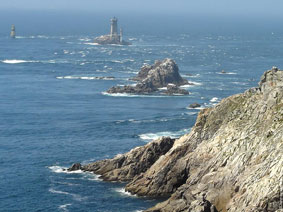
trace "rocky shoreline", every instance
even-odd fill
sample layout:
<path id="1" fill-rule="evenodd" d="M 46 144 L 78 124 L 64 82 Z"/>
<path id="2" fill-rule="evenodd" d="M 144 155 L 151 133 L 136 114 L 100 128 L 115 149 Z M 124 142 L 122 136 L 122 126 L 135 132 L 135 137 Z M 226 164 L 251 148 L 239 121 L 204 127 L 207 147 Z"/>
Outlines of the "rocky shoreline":
<path id="1" fill-rule="evenodd" d="M 283 71 L 274 68 L 264 73 L 257 88 L 252 88 L 241 94 L 234 95 L 224 99 L 213 108 L 207 108 L 200 111 L 195 124 L 190 133 L 182 136 L 178 139 L 172 139 L 168 137 L 163 137 L 111 159 L 104 160 L 85 165 L 75 164 L 68 171 L 73 171 L 79 169 L 101 175 L 101 178 L 107 181 L 118 181 L 127 182 L 125 190 L 139 196 L 162 197 L 169 197 L 166 201 L 160 203 L 145 211 L 152 212 L 183 211 L 202 212 L 212 212 L 220 211 L 239 212 L 282 211 L 282 189 L 283 161 Z M 146 74 L 141 73 L 137 76 L 146 79 Z"/>
<path id="2" fill-rule="evenodd" d="M 161 94 L 170 95 L 188 95 L 189 93 L 188 91 L 179 87 L 179 86 L 183 85 L 190 84 L 187 80 L 181 77 L 179 73 L 179 69 L 175 61 L 171 59 L 167 58 L 162 61 L 157 61 L 152 65 L 144 65 L 141 69 L 137 76 L 131 79 L 131 80 L 139 82 L 134 86 L 130 85 L 120 86 L 115 86 L 109 89 L 106 93 L 113 94 L 117 93 L 140 94 L 149 94 L 160 91 L 159 88 L 165 88 L 165 92 L 161 92 Z"/>

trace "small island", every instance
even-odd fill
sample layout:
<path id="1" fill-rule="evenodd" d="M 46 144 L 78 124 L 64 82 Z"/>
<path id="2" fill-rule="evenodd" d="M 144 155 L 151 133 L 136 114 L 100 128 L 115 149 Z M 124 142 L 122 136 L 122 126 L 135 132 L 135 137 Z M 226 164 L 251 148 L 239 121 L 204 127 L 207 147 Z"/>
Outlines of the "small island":
<path id="1" fill-rule="evenodd" d="M 117 25 L 118 19 L 115 17 L 111 19 L 111 23 L 110 34 L 108 35 L 103 35 L 94 39 L 94 43 L 100 44 L 103 45 L 111 44 L 118 45 L 131 45 L 131 43 L 123 40 L 123 32 L 121 27 L 120 30 L 120 34 L 118 34 L 118 23 Z"/>
<path id="2" fill-rule="evenodd" d="M 153 65 L 144 65 L 141 69 L 137 76 L 131 79 L 131 80 L 139 82 L 134 86 L 130 85 L 120 86 L 115 86 L 109 89 L 106 93 L 112 94 L 118 93 L 141 94 L 150 94 L 156 92 L 162 91 L 161 94 L 172 95 L 188 95 L 189 93 L 188 91 L 179 87 L 179 86 L 188 84 L 192 84 L 185 79 L 180 76 L 178 66 L 174 60 L 169 58 L 167 58 L 161 61 L 157 60 Z"/>

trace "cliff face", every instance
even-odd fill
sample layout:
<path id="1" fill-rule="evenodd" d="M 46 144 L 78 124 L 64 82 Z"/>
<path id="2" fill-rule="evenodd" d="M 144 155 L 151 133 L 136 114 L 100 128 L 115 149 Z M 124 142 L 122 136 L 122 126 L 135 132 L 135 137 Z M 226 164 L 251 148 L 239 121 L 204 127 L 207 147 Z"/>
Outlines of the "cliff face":
<path id="1" fill-rule="evenodd" d="M 115 180 L 125 180 L 129 181 L 126 187 L 126 191 L 142 196 L 171 196 L 168 200 L 146 211 L 183 211 L 204 212 L 221 211 L 225 212 L 254 211 L 279 211 L 282 207 L 282 199 L 283 187 L 282 182 L 283 168 L 283 72 L 275 68 L 264 73 L 259 83 L 259 87 L 251 89 L 242 94 L 238 94 L 224 99 L 215 107 L 202 110 L 199 114 L 196 122 L 190 133 L 174 141 L 156 156 L 150 163 L 146 163 L 140 158 L 147 158 L 147 155 L 156 152 L 147 150 L 153 144 L 158 146 L 164 138 L 159 139 L 123 155 L 123 157 L 135 162 L 132 166 L 123 166 L 127 172 L 134 173 L 128 178 L 123 173 L 115 172 Z M 108 169 L 103 166 L 104 162 L 96 162 L 98 168 L 92 169 L 95 173 L 101 174 L 104 179 L 108 180 L 108 174 L 103 173 Z M 135 173 L 136 167 L 142 167 L 146 166 Z M 135 156 L 136 152 L 144 157 Z M 117 168 L 109 170 L 116 171 Z"/>

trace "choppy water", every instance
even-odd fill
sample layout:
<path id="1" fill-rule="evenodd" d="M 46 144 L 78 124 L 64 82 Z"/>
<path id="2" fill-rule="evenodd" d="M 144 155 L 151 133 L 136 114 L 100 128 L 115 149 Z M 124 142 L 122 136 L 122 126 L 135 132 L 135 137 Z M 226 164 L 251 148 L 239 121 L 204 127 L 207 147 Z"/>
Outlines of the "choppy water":
<path id="1" fill-rule="evenodd" d="M 62 171 L 62 167 L 67 167 L 76 162 L 88 163 L 99 159 L 110 158 L 163 135 L 177 137 L 189 131 L 193 125 L 199 109 L 187 109 L 188 105 L 194 102 L 201 103 L 203 109 L 217 103 L 227 96 L 241 92 L 256 85 L 263 72 L 273 66 L 283 67 L 282 57 L 283 53 L 282 37 L 273 35 L 252 37 L 242 36 L 219 36 L 178 34 L 174 36 L 152 36 L 142 35 L 128 38 L 133 42 L 133 46 L 101 46 L 91 44 L 92 37 L 80 36 L 20 36 L 14 40 L 7 37 L 0 37 L 0 158 L 1 165 L 0 186 L 0 210 L 9 211 L 133 211 L 142 210 L 156 204 L 157 200 L 132 196 L 124 192 L 123 184 L 102 182 L 94 174 L 77 172 L 72 174 Z M 196 85 L 184 87 L 192 92 L 190 96 L 128 95 L 108 95 L 104 93 L 110 86 L 136 83 L 128 80 L 136 75 L 142 65 L 168 57 L 175 59 L 183 76 Z M 225 70 L 228 74 L 220 74 L 221 70 Z"/>

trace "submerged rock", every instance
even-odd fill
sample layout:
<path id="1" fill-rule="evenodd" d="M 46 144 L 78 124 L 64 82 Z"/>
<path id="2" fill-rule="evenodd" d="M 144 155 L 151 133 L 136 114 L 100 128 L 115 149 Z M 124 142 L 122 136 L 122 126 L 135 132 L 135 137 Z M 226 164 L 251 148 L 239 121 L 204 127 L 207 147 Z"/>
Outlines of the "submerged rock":
<path id="1" fill-rule="evenodd" d="M 154 65 L 147 65 L 143 66 L 137 76 L 132 79 L 138 81 L 137 85 L 133 86 L 128 85 L 120 87 L 121 86 L 116 86 L 111 88 L 106 92 L 110 93 L 130 93 L 143 94 L 147 94 L 158 91 L 158 88 L 169 87 L 169 91 L 165 92 L 167 94 L 190 94 L 187 91 L 176 86 L 189 84 L 188 81 L 180 76 L 178 67 L 174 60 L 170 59 L 166 59 L 162 61 L 156 61 Z M 170 86 L 170 84 L 174 84 L 175 86 Z"/>
<path id="2" fill-rule="evenodd" d="M 200 111 L 195 124 L 190 133 L 174 141 L 169 138 L 161 138 L 142 147 L 136 148 L 126 154 L 117 156 L 113 159 L 99 161 L 82 167 L 83 170 L 92 171 L 98 174 L 102 174 L 102 179 L 109 180 L 129 181 L 125 189 L 133 194 L 141 196 L 171 196 L 167 200 L 145 211 L 151 212 L 182 211 L 205 211 L 209 212 L 224 211 L 234 212 L 243 211 L 252 212 L 268 211 L 280 211 L 282 186 L 281 180 L 283 175 L 283 70 L 273 69 L 264 73 L 259 83 L 259 87 L 250 89 L 241 94 L 234 95 L 223 100 L 213 108 L 204 109 Z"/>

